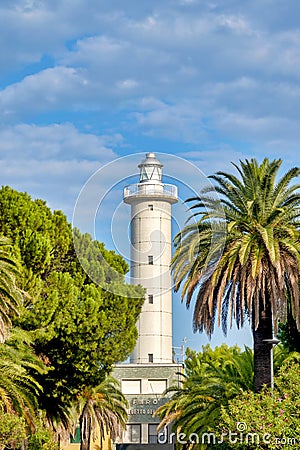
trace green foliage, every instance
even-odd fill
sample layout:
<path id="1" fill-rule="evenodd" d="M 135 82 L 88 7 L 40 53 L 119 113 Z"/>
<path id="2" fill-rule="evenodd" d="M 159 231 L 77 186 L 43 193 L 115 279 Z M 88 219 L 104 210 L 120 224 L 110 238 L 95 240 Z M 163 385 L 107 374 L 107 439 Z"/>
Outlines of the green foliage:
<path id="1" fill-rule="evenodd" d="M 292 317 L 288 322 L 282 323 L 279 324 L 279 331 L 277 336 L 280 341 L 285 348 L 290 352 L 291 352 L 295 351 L 300 352 L 300 333 L 297 328 L 295 321 L 294 321 Z"/>
<path id="2" fill-rule="evenodd" d="M 299 224 L 300 184 L 290 184 L 300 173 L 300 168 L 292 168 L 276 183 L 276 179 L 282 160 L 269 161 L 266 157 L 260 165 L 255 159 L 243 161 L 238 165 L 234 165 L 240 176 L 239 178 L 231 174 L 219 172 L 210 177 L 216 184 L 202 190 L 199 197 L 188 199 L 192 204 L 191 209 L 197 209 L 192 217 L 197 219 L 197 223 L 187 225 L 175 238 L 176 250 L 173 260 L 173 271 L 177 290 L 183 282 L 182 299 L 186 296 L 187 304 L 191 302 L 193 294 L 197 292 L 194 320 L 194 329 L 212 334 L 216 318 L 226 334 L 227 318 L 235 319 L 238 327 L 242 325 L 249 315 L 254 319 L 256 329 L 259 319 L 261 303 L 269 302 L 272 307 L 274 329 L 276 334 L 279 319 L 284 317 L 286 300 L 289 293 L 293 307 L 293 315 L 300 330 L 300 308 L 298 292 L 298 284 L 300 260 Z M 282 304 L 278 305 L 278 298 Z"/>
<path id="3" fill-rule="evenodd" d="M 84 285 L 81 289 L 75 285 L 71 276 L 66 273 L 52 273 L 48 278 L 48 283 L 43 292 L 43 296 L 35 303 L 33 308 L 26 311 L 23 317 L 23 326 L 34 331 L 36 351 L 50 362 L 50 369 L 46 377 L 42 377 L 41 382 L 44 387 L 44 396 L 43 402 L 46 406 L 57 402 L 57 396 L 67 404 L 88 385 L 97 386 L 111 370 L 112 365 L 117 361 L 121 361 L 133 348 L 137 335 L 135 323 L 140 311 L 140 299 L 132 299 L 125 297 L 120 297 L 106 292 L 94 285 Z"/>
<path id="4" fill-rule="evenodd" d="M 23 441 L 26 436 L 26 425 L 24 419 L 19 417 L 15 414 L 7 413 L 0 412 L 0 448 L 8 447 L 9 448 L 15 448 L 15 446 L 19 444 Z"/>
<path id="5" fill-rule="evenodd" d="M 124 276 L 128 271 L 129 268 L 127 264 L 121 256 L 110 250 L 106 250 L 104 244 L 93 240 L 89 234 L 81 234 L 79 230 L 73 229 L 73 235 L 74 245 L 78 256 L 79 254 L 79 261 L 76 257 L 76 265 L 75 272 L 78 272 L 79 268 L 84 270 L 86 274 L 90 276 L 90 281 L 86 279 L 85 282 L 96 282 L 99 285 L 105 288 L 111 288 L 115 285 L 124 285 Z"/>
<path id="6" fill-rule="evenodd" d="M 45 368 L 43 363 L 34 353 L 31 347 L 31 338 L 29 334 L 22 330 L 15 328 L 11 332 L 10 339 L 0 345 L 0 410 L 6 413 L 13 412 L 24 418 L 27 424 L 31 429 L 34 428 L 34 417 L 38 403 L 38 398 L 41 392 L 42 388 L 38 381 L 39 376 L 45 373 Z"/>
<path id="7" fill-rule="evenodd" d="M 49 267 L 51 260 L 51 244 L 49 239 L 39 232 L 33 232 L 27 229 L 23 237 L 20 238 L 19 247 L 22 255 L 25 266 L 29 269 L 33 269 L 37 273 L 42 273 Z"/>
<path id="8" fill-rule="evenodd" d="M 193 380 L 193 377 L 200 375 L 208 379 L 215 376 L 229 380 L 229 379 L 234 383 L 235 378 L 241 389 L 253 389 L 253 353 L 251 349 L 246 346 L 243 352 L 241 350 L 238 346 L 230 347 L 223 343 L 221 346 L 213 349 L 208 345 L 204 346 L 201 352 L 198 353 L 189 349 L 188 348 L 186 353 L 185 368 L 186 374 L 189 379 Z"/>
<path id="9" fill-rule="evenodd" d="M 210 177 L 214 183 L 201 191 L 199 197 L 188 199 L 194 212 L 191 218 L 193 222 L 188 224 L 175 238 L 176 249 L 172 264 L 176 291 L 182 286 L 182 299 L 186 299 L 187 307 L 195 299 L 193 322 L 194 331 L 206 331 L 209 336 L 213 333 L 215 325 L 222 326 L 225 335 L 228 326 L 234 319 L 239 329 L 248 319 L 251 323 L 254 340 L 255 387 L 258 391 L 264 383 L 270 383 L 270 351 L 264 341 L 273 337 L 273 331 L 277 335 L 278 321 L 286 321 L 287 309 L 300 332 L 300 301 L 299 297 L 300 247 L 299 233 L 300 225 L 300 185 L 294 181 L 300 175 L 300 168 L 294 167 L 277 180 L 282 161 L 279 159 L 271 161 L 266 158 L 260 163 L 254 159 L 242 161 L 237 165 L 233 164 L 239 176 L 223 172 L 218 172 Z"/>
<path id="10" fill-rule="evenodd" d="M 118 382 L 114 378 L 109 376 L 98 386 L 94 388 L 88 388 L 83 391 L 79 399 L 78 405 L 80 412 L 79 419 L 81 436 L 83 437 L 81 441 L 81 450 L 89 450 L 89 443 L 100 439 L 100 445 L 102 445 L 104 439 L 108 434 L 114 443 L 118 437 L 120 437 L 122 428 L 125 428 L 127 417 L 126 407 L 128 407 L 127 401 L 121 391 Z"/>
<path id="11" fill-rule="evenodd" d="M 169 400 L 157 410 L 157 415 L 161 418 L 160 428 L 171 424 L 173 433 L 185 433 L 186 439 L 180 439 L 189 441 L 189 436 L 196 434 L 199 439 L 199 444 L 193 446 L 192 449 L 203 449 L 210 448 L 204 443 L 200 443 L 205 433 L 215 433 L 220 431 L 213 448 L 225 450 L 231 448 L 228 442 L 218 444 L 217 439 L 221 440 L 221 432 L 219 426 L 221 418 L 226 414 L 230 415 L 236 398 L 240 399 L 256 397 L 252 393 L 254 388 L 253 377 L 254 363 L 252 350 L 247 347 L 242 352 L 237 346 L 229 347 L 224 344 L 213 349 L 208 345 L 204 346 L 202 352 L 186 349 L 185 374 L 179 374 L 180 381 L 179 385 L 170 387 L 164 395 Z M 275 346 L 274 351 L 274 372 L 279 374 L 276 382 L 278 387 L 284 378 L 284 367 L 288 367 L 291 356 L 282 346 Z M 244 408 L 250 418 L 252 410 Z M 234 416 L 236 420 L 242 421 L 243 417 Z M 178 442 L 177 448 L 186 448 Z M 236 423 L 231 431 L 236 432 Z M 257 405 L 253 403 L 253 411 Z M 235 410 L 238 414 L 239 405 Z M 234 418 L 231 423 L 234 424 Z"/>
<path id="12" fill-rule="evenodd" d="M 54 434 L 51 430 L 47 429 L 40 425 L 39 425 L 35 432 L 28 437 L 26 441 L 26 449 L 29 450 L 58 450 L 59 448 L 58 443 L 55 442 L 55 439 Z"/>
<path id="13" fill-rule="evenodd" d="M 166 390 L 166 397 L 171 396 L 170 400 L 156 411 L 161 420 L 160 427 L 172 424 L 172 432 L 182 432 L 189 436 L 194 433 L 201 437 L 205 433 L 215 429 L 221 414 L 221 409 L 231 399 L 241 391 L 253 388 L 253 352 L 246 347 L 244 353 L 237 347 L 230 347 L 223 345 L 213 350 L 207 344 L 201 353 L 197 353 L 188 349 L 185 364 L 186 374 L 179 374 L 181 380 L 179 386 L 174 386 Z"/>
<path id="14" fill-rule="evenodd" d="M 114 363 L 124 360 L 133 349 L 137 335 L 136 324 L 144 298 L 144 291 L 141 287 L 126 284 L 124 276 L 128 269 L 126 262 L 119 255 L 106 249 L 103 244 L 93 241 L 88 234 L 82 234 L 76 229 L 72 235 L 71 227 L 63 213 L 59 211 L 52 212 L 43 200 L 32 200 L 28 194 L 17 192 L 7 186 L 0 189 L 0 232 L 11 239 L 13 243 L 12 253 L 20 263 L 19 285 L 27 293 L 20 316 L 14 319 L 14 325 L 31 333 L 33 340 L 32 347 L 48 370 L 33 375 L 31 368 L 29 373 L 43 389 L 39 394 L 39 406 L 47 411 L 47 419 L 51 422 L 62 420 L 67 424 L 69 412 L 68 408 L 84 388 L 98 386 L 105 378 Z M 72 238 L 80 250 L 81 258 L 86 261 L 84 268 L 77 257 Z M 93 280 L 88 277 L 92 272 Z M 95 278 L 100 285 L 94 283 Z"/>
<path id="15" fill-rule="evenodd" d="M 297 329 L 297 324 L 294 315 L 290 292 L 288 292 L 287 301 L 287 305 L 286 318 L 285 322 L 279 322 L 279 331 L 277 336 L 281 343 L 290 353 L 295 351 L 300 352 L 300 330 Z"/>
<path id="16" fill-rule="evenodd" d="M 247 392 L 242 392 L 235 398 L 229 401 L 228 406 L 222 408 L 222 414 L 218 429 L 219 433 L 228 433 L 224 438 L 225 442 L 229 440 L 229 430 L 233 433 L 241 431 L 240 424 L 245 424 L 242 436 L 242 442 L 240 442 L 240 434 L 238 434 L 238 442 L 234 443 L 231 439 L 230 448 L 269 449 L 292 449 L 297 448 L 300 444 L 300 386 L 299 382 L 300 374 L 300 353 L 286 360 L 280 369 L 278 374 L 275 378 L 275 383 L 274 390 L 266 389 L 259 393 Z M 249 433 L 254 433 L 253 438 Z"/>
<path id="17" fill-rule="evenodd" d="M 3 342 L 8 336 L 10 327 L 11 327 L 13 317 L 19 314 L 19 310 L 22 300 L 20 291 L 16 285 L 16 277 L 18 274 L 18 270 L 16 262 L 10 257 L 9 248 L 10 250 L 10 241 L 6 238 L 0 235 L 0 342 Z"/>

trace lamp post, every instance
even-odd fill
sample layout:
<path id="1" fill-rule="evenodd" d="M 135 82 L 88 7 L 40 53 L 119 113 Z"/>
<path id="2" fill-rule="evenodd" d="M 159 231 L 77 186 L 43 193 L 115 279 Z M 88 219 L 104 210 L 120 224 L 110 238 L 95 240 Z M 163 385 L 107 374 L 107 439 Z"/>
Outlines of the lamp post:
<path id="1" fill-rule="evenodd" d="M 273 348 L 281 342 L 276 338 L 272 337 L 274 338 L 268 339 L 264 339 L 263 342 L 268 345 L 269 345 L 270 349 L 270 353 L 271 369 L 271 389 L 275 388 L 274 387 L 274 379 L 273 360 Z"/>

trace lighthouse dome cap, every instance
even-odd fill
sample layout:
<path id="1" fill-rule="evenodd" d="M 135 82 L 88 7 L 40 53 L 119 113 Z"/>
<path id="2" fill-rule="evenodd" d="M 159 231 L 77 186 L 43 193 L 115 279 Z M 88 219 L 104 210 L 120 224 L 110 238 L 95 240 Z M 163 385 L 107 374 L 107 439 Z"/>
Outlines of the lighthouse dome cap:
<path id="1" fill-rule="evenodd" d="M 154 152 L 150 152 L 146 154 L 146 158 L 140 163 L 138 167 L 140 168 L 142 166 L 147 165 L 151 165 L 151 166 L 155 165 L 161 167 L 163 167 L 163 164 L 156 158 L 156 154 Z"/>

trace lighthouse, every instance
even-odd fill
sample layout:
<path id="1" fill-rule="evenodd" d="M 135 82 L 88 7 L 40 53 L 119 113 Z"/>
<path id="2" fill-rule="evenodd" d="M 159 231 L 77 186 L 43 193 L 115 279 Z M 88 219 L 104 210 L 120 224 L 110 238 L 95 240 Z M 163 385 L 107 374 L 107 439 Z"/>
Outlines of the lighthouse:
<path id="1" fill-rule="evenodd" d="M 130 254 L 131 284 L 141 284 L 145 289 L 145 297 L 141 313 L 137 324 L 138 338 L 129 362 L 116 364 L 113 373 L 120 383 L 122 391 L 128 402 L 128 423 L 121 439 L 116 444 L 116 450 L 140 450 L 144 448 L 151 450 L 157 449 L 157 445 L 165 450 L 170 450 L 174 448 L 174 444 L 167 441 L 162 444 L 157 429 L 160 420 L 154 414 L 157 408 L 168 400 L 162 395 L 168 387 L 178 382 L 178 372 L 182 370 L 182 365 L 173 362 L 172 339 L 172 281 L 170 269 L 170 265 L 172 254 L 172 235 L 171 231 L 172 219 L 172 207 L 178 200 L 177 186 L 164 183 L 163 176 L 163 164 L 157 159 L 156 153 L 147 153 L 139 165 L 139 179 L 137 183 L 124 187 L 123 198 L 124 203 L 130 206 Z"/>
<path id="2" fill-rule="evenodd" d="M 130 363 L 172 363 L 172 282 L 170 270 L 170 264 L 172 253 L 171 218 L 171 206 L 178 201 L 177 186 L 163 183 L 162 178 L 162 165 L 154 153 L 147 153 L 145 159 L 139 164 L 140 174 L 139 183 L 128 186 L 124 189 L 124 202 L 130 205 L 131 209 L 130 234 L 131 283 L 140 284 L 147 290 L 145 300 L 137 326 L 138 330 L 138 338 L 136 346 L 130 359 Z"/>

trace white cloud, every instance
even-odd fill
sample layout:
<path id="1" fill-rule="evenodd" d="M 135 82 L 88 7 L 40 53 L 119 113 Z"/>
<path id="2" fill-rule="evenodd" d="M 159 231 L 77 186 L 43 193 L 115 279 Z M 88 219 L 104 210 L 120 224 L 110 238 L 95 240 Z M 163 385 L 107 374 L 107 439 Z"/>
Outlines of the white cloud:
<path id="1" fill-rule="evenodd" d="M 211 149 L 233 149 L 247 141 L 249 149 L 259 146 L 273 152 L 285 141 L 288 149 L 294 149 L 300 136 L 297 124 L 299 115 L 300 31 L 293 17 L 293 10 L 280 0 L 280 11 L 269 11 L 271 17 L 264 15 L 267 7 L 258 0 L 242 5 L 238 0 L 209 2 L 167 0 L 156 4 L 145 1 L 132 1 L 126 4 L 116 0 L 113 4 L 76 0 L 72 4 L 66 0 L 49 2 L 45 1 L 15 0 L 1 3 L 0 13 L 4 26 L 1 32 L 6 39 L 7 47 L 3 54 L 3 68 L 10 54 L 15 54 L 17 63 L 37 61 L 44 56 L 49 61 L 20 73 L 0 91 L 0 111 L 2 122 L 9 124 L 5 132 L 2 148 L 7 145 L 11 152 L 19 152 L 19 136 L 30 143 L 26 150 L 32 158 L 40 159 L 49 152 L 57 159 L 63 159 L 62 152 L 82 158 L 92 158 L 100 139 L 96 135 L 114 136 L 107 145 L 116 146 L 128 135 L 141 136 L 145 139 L 161 138 Z M 52 121 L 57 122 L 56 113 L 66 121 L 78 121 L 81 128 L 94 130 L 89 136 L 67 126 L 50 125 Z M 48 127 L 34 126 L 34 122 L 48 124 Z M 281 17 L 289 17 L 290 29 Z M 92 124 L 88 122 L 92 114 L 95 118 Z M 33 125 L 19 125 L 23 121 Z M 297 2 L 291 1 L 296 11 Z M 89 139 L 90 151 L 85 144 Z"/>
<path id="2" fill-rule="evenodd" d="M 80 97 L 85 87 L 84 78 L 82 73 L 76 69 L 63 67 L 57 67 L 44 70 L 36 74 L 27 76 L 20 82 L 10 85 L 0 92 L 0 103 L 2 114 L 2 118 L 8 120 L 12 117 L 24 116 L 26 114 L 30 115 L 36 112 L 42 112 L 57 108 L 72 101 L 74 92 L 79 92 Z"/>
<path id="3" fill-rule="evenodd" d="M 135 115 L 137 122 L 137 126 L 147 134 L 154 136 L 162 136 L 167 137 L 173 140 L 178 140 L 188 142 L 199 142 L 199 139 L 204 139 L 206 134 L 206 130 L 202 120 L 203 113 L 199 107 L 201 105 L 189 104 L 184 102 L 174 104 L 160 103 L 154 104 L 151 108 L 151 103 L 147 105 L 147 101 L 142 101 L 141 105 L 146 107 L 144 111 L 137 112 Z"/>
<path id="4" fill-rule="evenodd" d="M 244 18 L 239 16 L 233 15 L 221 15 L 216 17 L 216 22 L 221 26 L 227 27 L 228 28 L 240 34 L 254 34 L 254 31 Z"/>
<path id="5" fill-rule="evenodd" d="M 105 136 L 99 137 L 92 134 L 81 134 L 72 124 L 55 124 L 45 127 L 21 124 L 0 129 L 0 153 L 1 185 L 7 184 L 20 191 L 26 191 L 35 197 L 44 198 L 54 209 L 61 209 L 71 217 L 76 198 L 87 179 L 104 164 L 116 158 L 115 153 L 106 145 L 122 138 L 118 136 Z"/>
<path id="6" fill-rule="evenodd" d="M 124 79 L 126 80 L 122 80 L 117 83 L 117 87 L 121 89 L 128 89 L 132 90 L 134 88 L 138 86 L 138 82 L 132 79 Z"/>
<path id="7" fill-rule="evenodd" d="M 235 1 L 204 5 L 199 2 L 193 2 L 183 8 L 170 0 L 161 5 L 150 6 L 145 2 L 131 2 L 126 11 L 118 1 L 109 7 L 92 1 L 87 12 L 83 0 L 76 0 L 76 8 L 70 8 L 68 1 L 54 2 L 15 2 L 16 8 L 2 8 L 2 15 L 9 20 L 20 18 L 19 26 L 22 33 L 29 35 L 37 42 L 31 47 L 27 41 L 21 43 L 22 54 L 26 55 L 26 50 L 40 46 L 44 53 L 48 48 L 54 61 L 54 67 L 42 68 L 0 91 L 1 118 L 6 121 L 22 120 L 31 121 L 40 113 L 62 109 L 67 113 L 88 110 L 99 111 L 108 108 L 123 112 L 125 120 L 137 118 L 136 126 L 150 124 L 148 133 L 174 137 L 174 124 L 178 130 L 177 135 L 184 139 L 191 133 L 191 140 L 202 139 L 202 131 L 196 132 L 195 127 L 208 119 L 215 118 L 217 123 L 219 110 L 234 114 L 263 117 L 282 113 L 285 117 L 300 111 L 293 95 L 289 96 L 294 108 L 288 108 L 283 87 L 298 82 L 300 70 L 299 38 L 300 30 L 280 28 L 272 30 L 258 17 L 259 3 L 241 8 Z M 157 103 L 174 105 L 147 112 L 141 111 L 139 106 L 145 97 L 154 99 Z M 51 26 L 55 28 L 58 44 L 53 43 L 45 44 Z M 37 26 L 42 28 L 41 36 L 36 35 Z M 58 21 L 54 27 L 52 16 Z"/>
<path id="8" fill-rule="evenodd" d="M 23 124 L 8 127 L 0 128 L 0 157 L 4 158 L 8 155 L 12 155 L 19 158 L 41 160 L 52 160 L 58 157 L 64 160 L 80 157 L 85 158 L 90 158 L 103 161 L 107 161 L 114 157 L 113 151 L 106 146 L 106 139 L 112 141 L 113 137 L 99 137 L 95 135 L 86 133 L 86 134 L 81 133 L 71 124 L 67 123 L 65 124 L 54 124 L 47 126 L 42 126 Z M 122 139 L 119 135 L 116 139 Z"/>

